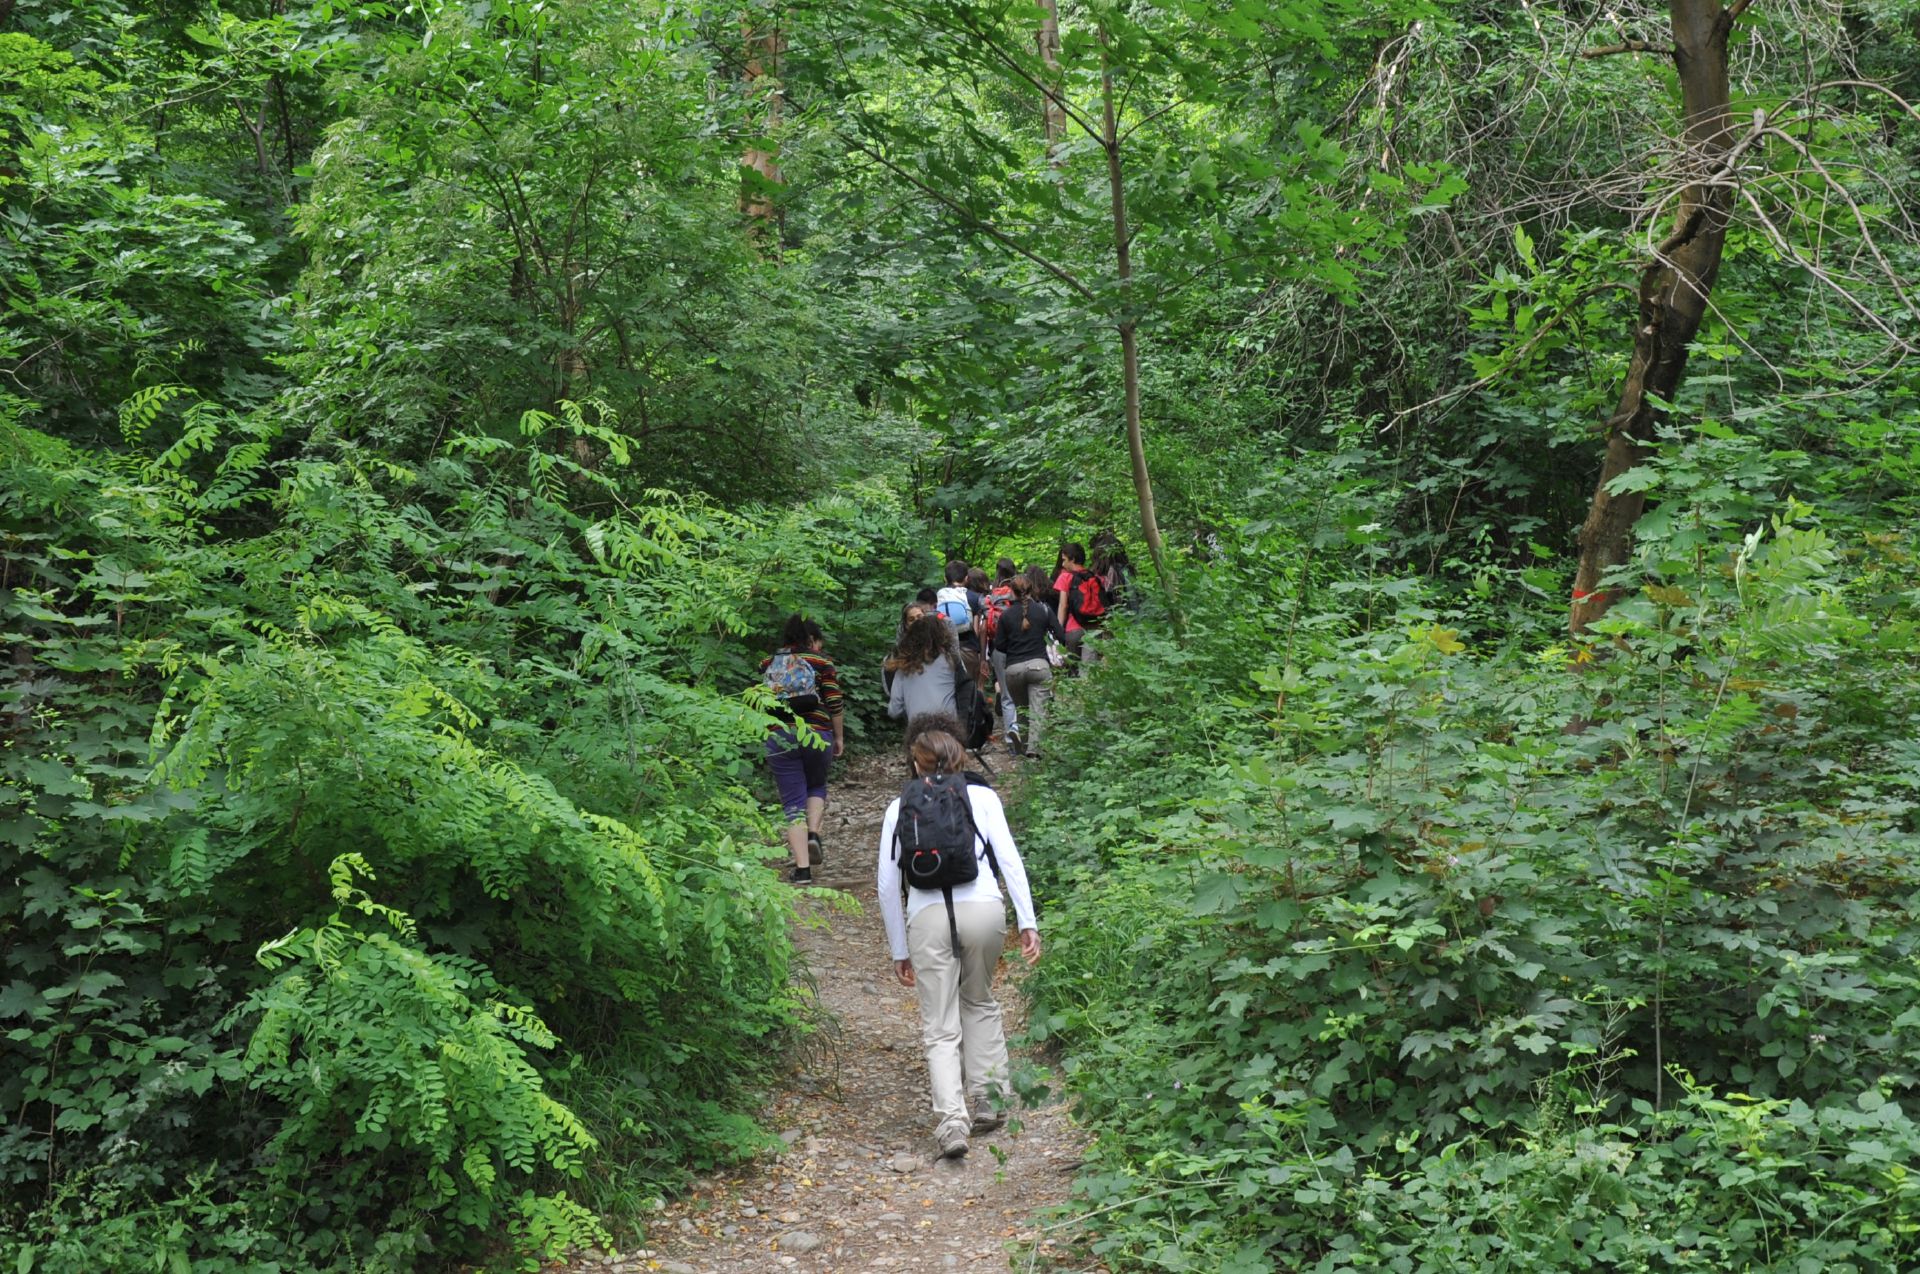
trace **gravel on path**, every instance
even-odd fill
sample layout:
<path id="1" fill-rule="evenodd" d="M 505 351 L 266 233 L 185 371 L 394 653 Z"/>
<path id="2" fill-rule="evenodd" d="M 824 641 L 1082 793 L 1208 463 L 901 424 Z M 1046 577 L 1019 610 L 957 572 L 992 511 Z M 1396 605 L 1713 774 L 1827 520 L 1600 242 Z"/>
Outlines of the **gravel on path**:
<path id="1" fill-rule="evenodd" d="M 654 1217 L 645 1249 L 616 1256 L 581 1258 L 568 1268 L 580 1274 L 776 1274 L 873 1270 L 905 1274 L 1031 1270 L 1097 1274 L 1105 1268 L 1047 1237 L 1034 1213 L 1066 1203 L 1085 1143 L 1061 1104 L 1015 1110 L 1013 1127 L 972 1138 L 972 1152 L 959 1160 L 937 1159 L 916 1000 L 894 975 L 876 903 L 874 875 L 881 821 L 906 775 L 902 763 L 890 754 L 857 759 L 837 769 L 825 825 L 825 865 L 814 868 L 815 883 L 851 895 L 861 904 L 857 912 L 838 909 L 819 896 L 806 899 L 794 937 L 829 1024 L 798 1051 L 790 1080 L 762 1112 L 763 1122 L 780 1132 L 786 1151 L 706 1178 Z M 1007 975 L 1018 958 L 1010 948 L 996 981 L 1011 1038 L 1024 1027 L 1024 1005 Z M 999 760 L 1002 787 L 1011 763 Z"/>

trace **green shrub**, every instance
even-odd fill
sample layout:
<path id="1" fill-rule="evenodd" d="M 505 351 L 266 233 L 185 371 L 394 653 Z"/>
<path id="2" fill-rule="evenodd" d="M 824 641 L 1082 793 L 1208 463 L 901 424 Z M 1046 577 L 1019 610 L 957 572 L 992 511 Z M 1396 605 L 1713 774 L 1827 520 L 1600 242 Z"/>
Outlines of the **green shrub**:
<path id="1" fill-rule="evenodd" d="M 0 757 L 0 901 L 6 978 L 0 989 L 0 1214 L 46 1264 L 59 1249 L 117 1251 L 151 1219 L 226 1209 L 284 1237 L 297 1265 L 397 1268 L 516 1252 L 552 1256 L 606 1233 L 585 1202 L 632 1209 L 699 1167 L 751 1154 L 765 1141 L 744 1118 L 786 1032 L 802 1029 L 804 1002 L 788 981 L 790 893 L 761 863 L 774 836 L 757 791 L 764 720 L 750 689 L 761 636 L 791 608 L 879 623 L 875 563 L 915 551 L 895 501 L 876 487 L 825 498 L 804 509 L 726 512 L 694 497 L 619 491 L 618 436 L 594 408 L 526 416 L 517 442 L 463 435 L 419 473 L 344 448 L 277 459 L 275 429 L 167 389 L 128 404 L 129 455 L 88 453 L 10 423 L 0 435 L 0 500 L 11 585 L 0 606 L 21 653 L 0 693 L 10 726 Z M 219 1245 L 190 1236 L 179 1259 L 219 1266 Z M 580 1190 L 588 1168 L 626 1183 L 622 1191 Z M 579 439 L 607 451 L 591 470 L 576 460 Z"/>
<path id="2" fill-rule="evenodd" d="M 1317 573 L 1310 554 L 1270 527 L 1190 591 L 1189 642 L 1178 648 L 1155 619 L 1116 634 L 1105 667 L 1074 689 L 1030 803 L 1066 838 L 1035 872 L 1055 897 L 1049 957 L 1031 978 L 1034 1034 L 1060 1043 L 1062 1074 L 1099 1138 L 1086 1188 L 1104 1252 L 1121 1267 L 1446 1269 L 1899 1267 L 1920 1257 L 1904 1163 L 1920 1098 L 1920 867 L 1915 867 L 1920 651 L 1913 614 L 1886 586 L 1891 556 L 1841 552 L 1801 507 L 1794 507 L 1684 575 L 1671 568 L 1615 607 L 1593 646 L 1479 649 L 1414 580 Z"/>

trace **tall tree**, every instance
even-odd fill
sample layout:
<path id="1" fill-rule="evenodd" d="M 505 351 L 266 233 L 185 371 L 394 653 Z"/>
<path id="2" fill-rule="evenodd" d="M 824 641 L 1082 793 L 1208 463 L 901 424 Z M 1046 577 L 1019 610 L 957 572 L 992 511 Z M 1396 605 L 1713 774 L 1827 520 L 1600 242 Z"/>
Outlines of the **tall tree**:
<path id="1" fill-rule="evenodd" d="M 1005 251 L 1006 278 L 1034 295 L 1032 336 L 1082 326 L 1100 331 L 1071 341 L 1114 351 L 1119 395 L 1104 406 L 1122 428 L 1142 540 L 1169 597 L 1177 591 L 1156 508 L 1141 374 L 1148 328 L 1172 314 L 1195 285 L 1301 280 L 1341 288 L 1355 279 L 1346 258 L 1384 230 L 1379 210 L 1355 209 L 1333 192 L 1345 155 L 1316 131 L 1282 124 L 1266 87 L 1275 69 L 1296 59 L 1308 79 L 1339 37 L 1367 41 L 1391 18 L 1343 5 L 1326 14 L 1241 0 L 1223 14 L 1089 5 L 1060 36 L 1056 60 L 1047 36 L 1033 38 L 1033 9 L 1010 0 L 875 0 L 861 9 L 841 43 L 846 61 L 883 47 L 895 61 L 888 69 L 863 67 L 841 87 L 841 138 L 926 199 L 962 234 Z M 1083 145 L 1032 147 L 1030 127 L 995 118 L 999 102 L 1031 103 L 1036 95 Z M 868 85 L 906 65 L 941 88 L 915 95 L 870 93 Z M 1244 112 L 1256 125 L 1223 131 L 1217 121 Z"/>
<path id="2" fill-rule="evenodd" d="M 1887 85 L 1862 78 L 1844 50 L 1814 48 L 1798 91 L 1756 93 L 1750 116 L 1735 118 L 1729 74 L 1729 42 L 1752 0 L 1671 0 L 1666 9 L 1671 45 L 1630 38 L 1583 51 L 1586 58 L 1644 54 L 1671 59 L 1679 85 L 1682 126 L 1670 168 L 1653 185 L 1671 192 L 1647 209 L 1651 220 L 1672 204 L 1674 221 L 1641 272 L 1631 358 L 1616 407 L 1606 422 L 1605 454 L 1580 539 L 1568 627 L 1578 634 L 1604 615 L 1612 601 L 1606 575 L 1628 560 L 1634 525 L 1646 507 L 1647 484 L 1633 473 L 1648 457 L 1683 377 L 1690 348 L 1708 315 L 1730 231 L 1737 228 L 1769 256 L 1786 264 L 1899 360 L 1920 352 L 1912 333 L 1920 305 L 1907 280 L 1920 229 L 1898 211 L 1899 196 L 1861 151 L 1843 140 L 1860 132 L 1858 124 L 1838 117 L 1829 99 L 1843 97 L 1864 117 L 1877 113 L 1886 136 L 1920 119 L 1920 110 Z"/>
<path id="3" fill-rule="evenodd" d="M 778 209 L 774 195 L 785 180 L 779 164 L 774 138 L 782 121 L 784 94 L 780 78 L 784 38 L 776 15 L 750 12 L 743 18 L 746 54 L 741 78 L 748 102 L 750 138 L 741 157 L 742 175 L 740 207 L 763 242 L 778 240 L 772 229 L 777 225 Z"/>
<path id="4" fill-rule="evenodd" d="M 1683 374 L 1691 345 L 1699 330 L 1721 264 L 1734 198 L 1729 175 L 1735 152 L 1728 65 L 1729 38 L 1735 22 L 1751 0 L 1737 0 L 1730 8 L 1717 0 L 1672 0 L 1670 5 L 1671 55 L 1680 80 L 1682 125 L 1675 221 L 1641 273 L 1632 358 L 1617 406 L 1606 424 L 1605 456 L 1587 517 L 1580 531 L 1570 624 L 1576 634 L 1604 613 L 1610 601 L 1602 580 L 1608 570 L 1626 560 L 1633 526 L 1646 505 L 1643 489 L 1616 489 L 1616 482 L 1642 461 Z M 1640 52 L 1646 47 L 1632 40 L 1604 52 Z"/>
<path id="5" fill-rule="evenodd" d="M 1043 91 L 1043 123 L 1049 158 L 1053 156 L 1065 134 L 1066 118 L 1058 97 L 1061 43 L 1057 0 L 1040 0 L 1041 19 L 1036 38 L 1036 50 L 1040 62 L 1049 74 L 1052 91 Z"/>

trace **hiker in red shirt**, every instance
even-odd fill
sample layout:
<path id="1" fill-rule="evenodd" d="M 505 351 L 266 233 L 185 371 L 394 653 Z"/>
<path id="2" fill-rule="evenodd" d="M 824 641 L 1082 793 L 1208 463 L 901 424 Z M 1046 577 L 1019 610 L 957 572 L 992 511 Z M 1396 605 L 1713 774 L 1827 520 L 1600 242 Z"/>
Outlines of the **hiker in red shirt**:
<path id="1" fill-rule="evenodd" d="M 1086 548 L 1078 542 L 1070 542 L 1063 547 L 1053 586 L 1059 597 L 1057 617 L 1066 635 L 1066 645 L 1070 656 L 1077 664 L 1084 652 L 1086 640 L 1104 625 L 1109 603 L 1105 582 L 1086 567 Z"/>

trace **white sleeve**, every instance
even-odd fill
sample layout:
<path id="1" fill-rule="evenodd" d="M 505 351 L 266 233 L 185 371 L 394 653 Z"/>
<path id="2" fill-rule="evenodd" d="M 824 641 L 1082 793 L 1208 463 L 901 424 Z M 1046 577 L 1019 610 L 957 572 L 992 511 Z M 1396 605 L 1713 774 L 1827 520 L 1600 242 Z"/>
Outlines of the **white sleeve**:
<path id="1" fill-rule="evenodd" d="M 999 796 L 989 788 L 970 786 L 968 790 L 977 829 L 991 846 L 1007 891 L 1011 896 L 1019 929 L 1037 928 L 1037 919 L 1024 864 L 1013 838 Z"/>
<path id="2" fill-rule="evenodd" d="M 899 801 L 897 797 L 889 806 L 884 817 L 878 849 L 877 873 L 877 894 L 892 958 L 896 960 L 909 959 L 900 869 L 893 852 L 893 841 L 899 810 Z"/>

